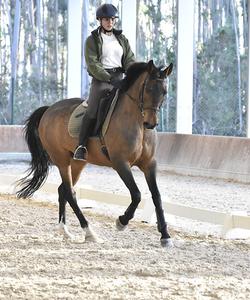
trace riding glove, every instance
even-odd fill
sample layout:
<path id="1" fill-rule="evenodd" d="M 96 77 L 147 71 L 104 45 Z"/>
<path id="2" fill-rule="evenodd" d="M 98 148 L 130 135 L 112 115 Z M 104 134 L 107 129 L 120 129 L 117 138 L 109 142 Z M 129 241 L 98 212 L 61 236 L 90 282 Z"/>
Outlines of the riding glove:
<path id="1" fill-rule="evenodd" d="M 111 86 L 112 85 L 117 89 L 121 89 L 122 85 L 122 80 L 115 78 L 111 78 L 109 82 L 110 82 Z"/>

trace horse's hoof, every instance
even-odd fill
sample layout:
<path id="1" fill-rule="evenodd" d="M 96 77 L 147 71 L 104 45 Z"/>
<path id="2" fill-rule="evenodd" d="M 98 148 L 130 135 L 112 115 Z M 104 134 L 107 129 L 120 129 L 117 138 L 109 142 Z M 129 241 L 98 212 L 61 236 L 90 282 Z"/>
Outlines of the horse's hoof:
<path id="1" fill-rule="evenodd" d="M 94 235 L 90 236 L 86 236 L 85 238 L 85 242 L 89 242 L 101 244 L 104 243 L 104 240 L 97 236 L 97 235 Z"/>
<path id="2" fill-rule="evenodd" d="M 86 242 L 101 243 L 102 241 L 96 236 L 86 236 L 85 238 L 85 242 Z"/>
<path id="3" fill-rule="evenodd" d="M 126 229 L 127 225 L 124 225 L 120 222 L 119 217 L 116 221 L 116 226 L 117 230 L 122 231 Z"/>
<path id="4" fill-rule="evenodd" d="M 74 240 L 74 236 L 69 232 L 67 226 L 61 222 L 60 222 L 58 226 L 58 228 L 59 234 L 63 235 L 64 239 L 72 240 L 72 241 Z"/>
<path id="5" fill-rule="evenodd" d="M 171 238 L 163 238 L 159 241 L 161 242 L 161 246 L 165 248 L 173 248 L 174 246 L 174 244 Z"/>
<path id="6" fill-rule="evenodd" d="M 91 227 L 86 227 L 88 228 L 84 228 L 85 236 L 85 242 L 90 242 L 101 243 L 104 241 L 102 240 L 101 240 L 93 230 Z"/>

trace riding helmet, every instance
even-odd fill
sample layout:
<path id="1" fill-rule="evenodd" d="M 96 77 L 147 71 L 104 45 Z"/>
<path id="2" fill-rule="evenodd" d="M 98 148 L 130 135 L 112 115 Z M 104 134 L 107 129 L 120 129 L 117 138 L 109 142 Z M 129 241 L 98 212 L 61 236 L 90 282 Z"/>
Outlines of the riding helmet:
<path id="1" fill-rule="evenodd" d="M 97 8 L 96 13 L 96 19 L 103 18 L 111 18 L 113 17 L 118 18 L 118 11 L 114 5 L 110 4 L 104 4 Z"/>

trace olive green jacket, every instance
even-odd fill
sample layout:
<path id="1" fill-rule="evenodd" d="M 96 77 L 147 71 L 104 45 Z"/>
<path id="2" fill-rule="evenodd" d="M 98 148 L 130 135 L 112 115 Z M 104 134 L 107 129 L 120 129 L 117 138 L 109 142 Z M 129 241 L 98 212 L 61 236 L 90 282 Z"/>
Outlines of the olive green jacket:
<path id="1" fill-rule="evenodd" d="M 109 81 L 111 77 L 109 73 L 105 70 L 101 62 L 102 48 L 103 43 L 100 32 L 100 27 L 91 32 L 91 35 L 86 39 L 85 48 L 85 59 L 89 75 L 101 81 Z M 127 38 L 123 35 L 121 30 L 115 30 L 114 28 L 113 32 L 123 49 L 122 63 L 122 67 L 125 73 L 129 66 L 135 61 L 135 57 L 131 49 Z"/>

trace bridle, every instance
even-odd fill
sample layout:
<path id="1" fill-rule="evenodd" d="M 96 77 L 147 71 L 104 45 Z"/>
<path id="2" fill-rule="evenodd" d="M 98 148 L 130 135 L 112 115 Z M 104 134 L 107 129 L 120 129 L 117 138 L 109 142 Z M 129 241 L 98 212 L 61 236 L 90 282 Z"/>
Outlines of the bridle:
<path id="1" fill-rule="evenodd" d="M 143 117 L 144 115 L 144 111 L 147 110 L 151 110 L 157 113 L 159 112 L 162 104 L 158 107 L 144 107 L 144 95 L 146 87 L 146 85 L 148 81 L 150 75 L 148 74 L 144 81 L 142 85 L 142 87 L 139 92 L 139 104 L 136 98 L 132 96 L 128 93 L 126 92 L 125 94 L 136 104 L 140 111 L 142 115 Z M 161 78 L 157 79 L 155 80 L 157 81 L 164 81 L 164 79 L 159 79 Z"/>

